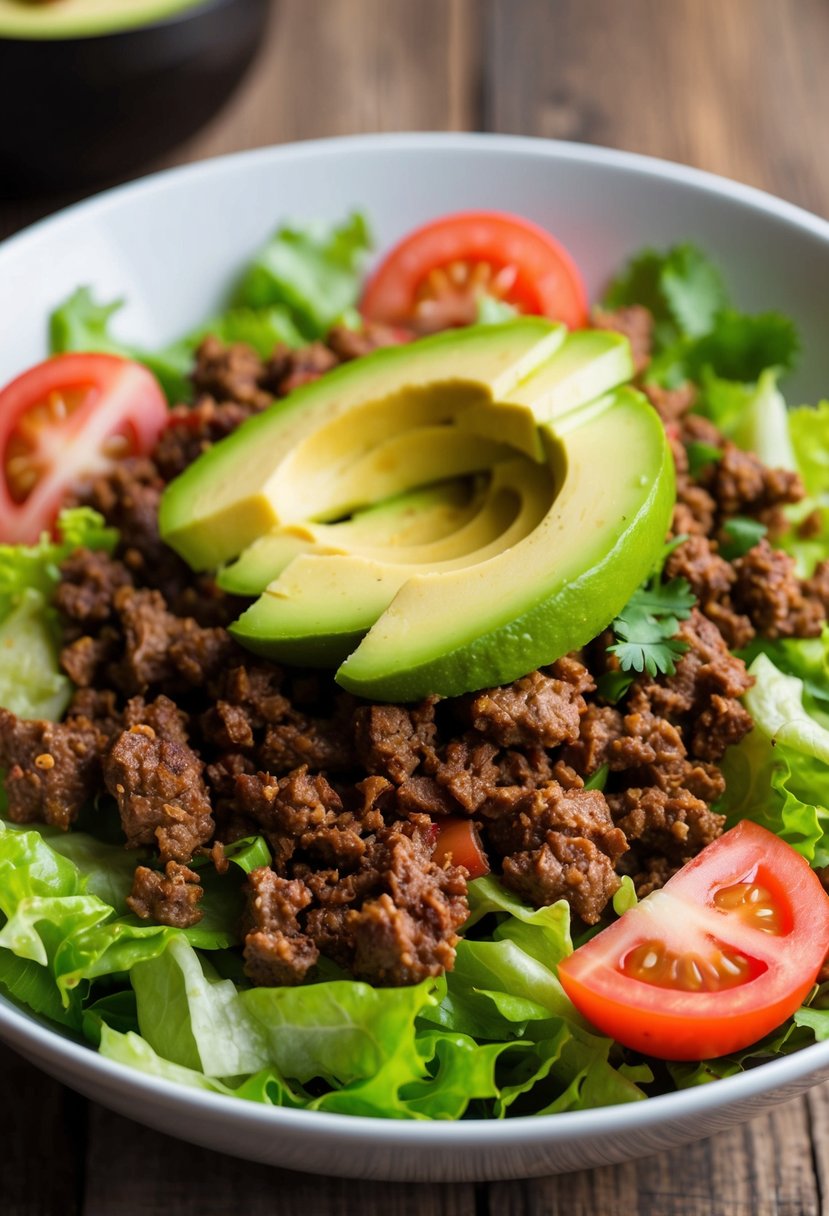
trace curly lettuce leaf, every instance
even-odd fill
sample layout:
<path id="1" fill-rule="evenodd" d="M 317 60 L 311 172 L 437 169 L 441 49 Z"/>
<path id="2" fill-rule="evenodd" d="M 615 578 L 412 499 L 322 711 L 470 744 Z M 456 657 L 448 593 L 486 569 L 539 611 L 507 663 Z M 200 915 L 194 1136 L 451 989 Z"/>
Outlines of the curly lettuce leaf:
<path id="1" fill-rule="evenodd" d="M 355 211 L 341 223 L 333 226 L 315 224 L 282 226 L 258 253 L 242 276 L 236 296 L 236 304 L 257 310 L 276 306 L 288 309 L 303 337 L 310 341 L 324 336 L 328 329 L 356 304 L 371 242 L 368 226 L 363 215 Z"/>
<path id="2" fill-rule="evenodd" d="M 825 835 L 829 820 L 829 731 L 803 707 L 803 680 L 780 671 L 766 654 L 760 653 L 749 668 L 756 685 L 745 695 L 745 703 L 754 720 L 754 728 L 738 745 L 728 749 L 722 767 L 727 789 L 717 808 L 727 814 L 729 825 L 746 818 L 756 821 L 785 840 L 815 866 L 829 865 L 829 841 Z"/>
<path id="3" fill-rule="evenodd" d="M 34 589 L 45 601 L 49 601 L 60 580 L 60 563 L 79 547 L 104 550 L 111 554 L 117 542 L 117 532 L 105 526 L 103 518 L 95 511 L 85 506 L 62 510 L 57 519 L 55 539 L 44 533 L 38 543 L 32 546 L 0 544 L 0 621 L 19 605 L 25 592 Z"/>
<path id="4" fill-rule="evenodd" d="M 267 358 L 278 343 L 299 347 L 303 340 L 288 309 L 278 305 L 257 309 L 246 307 L 233 308 L 205 322 L 175 341 L 154 352 L 122 340 L 111 332 L 111 322 L 123 305 L 123 299 L 101 304 L 96 301 L 89 287 L 79 288 L 54 311 L 50 319 L 50 348 L 53 354 L 71 351 L 91 351 L 115 354 L 141 362 L 155 374 L 171 404 L 192 398 L 190 377 L 197 347 L 208 333 L 226 343 L 245 342 L 263 358 Z"/>
<path id="5" fill-rule="evenodd" d="M 829 400 L 824 400 L 815 407 L 803 406 L 791 409 L 788 415 L 790 436 L 796 457 L 798 467 L 808 492 L 812 495 L 829 494 Z"/>
<path id="6" fill-rule="evenodd" d="M 0 544 L 0 704 L 21 717 L 57 720 L 65 709 L 71 694 L 71 685 L 58 666 L 58 634 L 56 614 L 51 606 L 52 595 L 60 579 L 60 563 L 78 547 L 101 549 L 111 553 L 117 541 L 117 532 L 106 527 L 101 516 L 89 508 L 79 507 L 62 511 L 58 517 L 54 539 L 45 532 L 34 546 Z"/>
<path id="7" fill-rule="evenodd" d="M 24 591 L 17 606 L 0 622 L 0 705 L 22 718 L 59 720 L 68 705 L 72 689 L 71 682 L 58 668 L 58 650 L 48 616 L 48 606 L 40 592 L 30 588 Z"/>
<path id="8" fill-rule="evenodd" d="M 171 938 L 163 953 L 132 966 L 130 979 L 136 998 L 138 1024 L 142 1035 L 155 1051 L 174 1063 L 199 1070 L 209 1076 L 224 1077 L 254 1073 L 270 1063 L 264 1033 L 246 1009 L 234 984 L 215 974 L 206 959 L 201 958 L 183 936 Z"/>

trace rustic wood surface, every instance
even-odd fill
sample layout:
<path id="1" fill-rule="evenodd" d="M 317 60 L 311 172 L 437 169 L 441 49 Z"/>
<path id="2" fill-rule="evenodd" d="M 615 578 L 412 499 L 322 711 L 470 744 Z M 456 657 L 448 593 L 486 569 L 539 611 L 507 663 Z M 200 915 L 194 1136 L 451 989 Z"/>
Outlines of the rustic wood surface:
<path id="1" fill-rule="evenodd" d="M 763 187 L 828 217 L 829 5 L 826 0 L 417 0 L 279 0 L 256 68 L 220 118 L 164 163 L 172 164 L 260 144 L 363 131 L 414 129 L 479 129 L 573 139 L 627 148 L 697 165 Z M 708 1142 L 636 1163 L 548 1179 L 473 1186 L 366 1184 L 316 1178 L 254 1166 L 185 1145 L 111 1115 L 52 1082 L 6 1049 L 0 1049 L 3 1101 L 0 1107 L 0 1213 L 4 1216 L 132 1216 L 243 1213 L 420 1216 L 816 1216 L 829 1209 L 829 1087 Z M 7 234 L 68 200 L 64 197 L 0 203 L 0 235 Z"/>

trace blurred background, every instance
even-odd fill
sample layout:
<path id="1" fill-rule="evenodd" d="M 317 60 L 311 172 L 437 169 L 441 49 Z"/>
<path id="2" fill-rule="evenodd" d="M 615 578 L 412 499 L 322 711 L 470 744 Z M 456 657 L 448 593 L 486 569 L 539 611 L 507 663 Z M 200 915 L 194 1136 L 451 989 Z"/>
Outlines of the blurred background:
<path id="1" fill-rule="evenodd" d="M 93 51 L 80 56 L 78 39 L 36 48 L 41 56 L 1 109 L 23 131 L 45 107 L 50 137 L 40 131 L 10 160 L 0 134 L 0 233 L 4 234 L 91 189 L 90 177 L 105 185 L 162 167 L 264 144 L 368 131 L 467 130 L 506 132 L 603 144 L 678 160 L 757 185 L 824 215 L 829 214 L 829 160 L 826 131 L 829 114 L 829 2 L 819 0 L 417 0 L 96 0 L 101 9 L 177 7 L 166 39 L 147 45 L 140 27 L 83 40 Z M 70 0 L 34 5 L 28 0 L 0 0 L 0 34 L 5 3 L 58 13 Z M 0 39 L 0 69 L 4 47 L 20 73 L 25 46 Z M 68 119 L 72 91 L 86 96 L 81 121 Z M 68 67 L 68 78 L 57 97 L 50 97 L 49 81 Z M 114 99 L 106 63 L 118 59 Z M 103 131 L 107 147 L 99 157 L 95 149 Z M 160 155 L 152 146 L 176 143 Z M 185 139 L 187 127 L 206 124 Z M 137 101 L 129 92 L 139 76 Z"/>

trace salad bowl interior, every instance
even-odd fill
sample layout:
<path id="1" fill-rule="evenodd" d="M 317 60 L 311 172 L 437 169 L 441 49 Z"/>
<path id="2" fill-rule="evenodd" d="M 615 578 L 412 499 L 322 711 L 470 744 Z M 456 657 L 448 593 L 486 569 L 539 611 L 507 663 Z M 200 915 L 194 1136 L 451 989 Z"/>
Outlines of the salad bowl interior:
<path id="1" fill-rule="evenodd" d="M 160 174 L 81 203 L 0 245 L 0 383 L 47 355 L 47 317 L 81 283 L 102 299 L 126 298 L 116 327 L 150 349 L 172 341 L 220 308 L 241 266 L 284 218 L 336 220 L 351 209 L 365 211 L 380 250 L 436 215 L 473 208 L 516 212 L 554 233 L 575 257 L 594 301 L 622 262 L 645 246 L 662 247 L 688 241 L 705 249 L 723 271 L 738 305 L 754 313 L 774 309 L 794 319 L 802 342 L 801 358 L 783 387 L 792 405 L 819 400 L 829 389 L 829 348 L 825 342 L 826 284 L 829 280 L 829 223 L 751 189 L 672 164 L 600 149 L 519 138 L 457 135 L 363 137 L 260 150 Z M 227 1152 L 291 1168 L 361 1177 L 453 1180 L 527 1176 L 603 1164 L 652 1153 L 724 1129 L 829 1077 L 829 1043 L 820 1043 L 725 1080 L 630 1105 L 494 1122 L 471 1119 L 455 1123 L 402 1122 L 254 1105 L 126 1069 L 0 997 L 0 1037 L 25 1056 L 88 1096 L 160 1130 Z"/>

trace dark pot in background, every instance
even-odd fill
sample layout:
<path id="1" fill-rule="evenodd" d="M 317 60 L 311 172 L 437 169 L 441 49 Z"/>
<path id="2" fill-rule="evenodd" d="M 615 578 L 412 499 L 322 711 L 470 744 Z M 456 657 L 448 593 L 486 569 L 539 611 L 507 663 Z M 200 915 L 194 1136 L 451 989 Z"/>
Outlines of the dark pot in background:
<path id="1" fill-rule="evenodd" d="M 36 40 L 0 37 L 0 195 L 63 191 L 129 175 L 192 135 L 221 108 L 249 67 L 262 40 L 271 0 L 206 0 L 202 4 L 151 24 L 100 35 Z"/>

